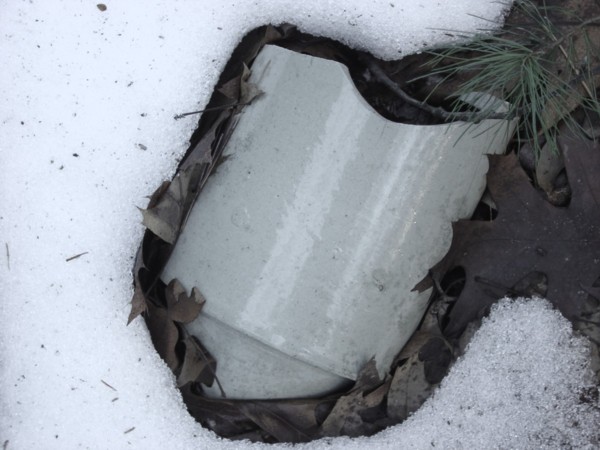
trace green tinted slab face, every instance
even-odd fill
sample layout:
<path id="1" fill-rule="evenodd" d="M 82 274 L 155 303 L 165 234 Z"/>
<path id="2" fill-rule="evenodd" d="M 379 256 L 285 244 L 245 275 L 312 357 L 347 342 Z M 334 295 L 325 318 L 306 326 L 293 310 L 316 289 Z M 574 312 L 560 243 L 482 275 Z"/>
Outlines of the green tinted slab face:
<path id="1" fill-rule="evenodd" d="M 218 361 L 217 374 L 229 398 L 274 398 L 322 395 L 355 378 L 359 369 L 374 355 L 382 376 L 423 317 L 430 293 L 412 293 L 412 289 L 446 253 L 451 241 L 451 221 L 470 216 L 482 193 L 488 166 L 485 154 L 503 152 L 509 135 L 505 127 L 491 128 L 492 123 L 418 126 L 393 123 L 379 116 L 363 99 L 354 86 L 346 68 L 338 63 L 295 53 L 268 45 L 255 60 L 250 80 L 265 93 L 244 110 L 224 153 L 230 156 L 211 177 L 193 209 L 163 275 L 164 282 L 177 277 L 188 290 L 196 285 L 208 300 L 201 315 L 187 330 L 199 337 Z"/>

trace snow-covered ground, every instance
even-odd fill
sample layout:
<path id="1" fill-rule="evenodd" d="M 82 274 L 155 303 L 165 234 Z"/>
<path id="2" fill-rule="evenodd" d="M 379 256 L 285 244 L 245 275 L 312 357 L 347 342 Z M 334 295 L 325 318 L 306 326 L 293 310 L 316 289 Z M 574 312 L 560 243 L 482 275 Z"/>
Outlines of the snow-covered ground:
<path id="1" fill-rule="evenodd" d="M 222 441 L 195 423 L 185 410 L 168 369 L 155 353 L 142 319 L 125 327 L 132 292 L 131 271 L 134 256 L 143 231 L 137 206 L 146 206 L 146 196 L 173 174 L 198 117 L 175 121 L 173 115 L 203 108 L 232 49 L 248 30 L 267 23 L 293 22 L 306 31 L 335 38 L 387 58 L 395 58 L 447 38 L 441 29 L 474 30 L 500 18 L 505 6 L 495 1 L 471 0 L 444 2 L 431 0 L 343 1 L 184 1 L 132 0 L 106 3 L 104 12 L 93 2 L 77 0 L 0 0 L 0 195 L 0 442 L 4 449 L 139 448 L 251 448 L 250 444 Z M 524 447 L 585 442 L 597 416 L 577 405 L 579 388 L 587 383 L 585 344 L 571 335 L 569 324 L 540 300 L 502 306 L 477 336 L 465 358 L 454 368 L 436 397 L 404 424 L 367 439 L 344 439 L 308 444 L 313 448 Z"/>

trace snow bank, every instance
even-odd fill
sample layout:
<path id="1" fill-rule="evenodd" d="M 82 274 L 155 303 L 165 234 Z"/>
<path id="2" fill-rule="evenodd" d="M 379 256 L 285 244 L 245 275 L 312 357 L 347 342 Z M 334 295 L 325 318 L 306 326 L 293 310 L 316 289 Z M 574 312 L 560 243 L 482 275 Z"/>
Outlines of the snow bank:
<path id="1" fill-rule="evenodd" d="M 407 447 L 424 448 L 428 441 L 436 448 L 505 448 L 518 449 L 541 448 L 596 448 L 600 443 L 600 409 L 589 404 L 581 403 L 580 396 L 590 385 L 593 393 L 593 375 L 590 369 L 589 344 L 585 339 L 573 335 L 571 324 L 545 300 L 518 299 L 514 301 L 505 299 L 492 308 L 492 312 L 472 339 L 464 356 L 455 364 L 437 392 L 419 411 L 403 424 L 401 438 L 407 442 Z M 383 434 L 392 439 L 395 429 Z"/>
<path id="2" fill-rule="evenodd" d="M 103 12 L 93 2 L 49 0 L 44 2 L 0 0 L 0 59 L 3 63 L 0 79 L 0 193 L 0 277 L 2 288 L 0 303 L 0 440 L 8 449 L 59 448 L 250 448 L 246 443 L 223 443 L 193 421 L 186 413 L 169 372 L 154 351 L 142 320 L 125 327 L 131 293 L 131 267 L 142 231 L 137 206 L 146 206 L 146 196 L 173 173 L 197 119 L 172 120 L 175 114 L 204 107 L 213 86 L 232 49 L 248 30 L 266 23 L 292 22 L 311 32 L 333 37 L 391 59 L 447 38 L 439 29 L 474 30 L 500 17 L 505 7 L 495 1 L 467 0 L 452 2 L 395 0 L 367 2 L 276 1 L 250 2 L 184 1 L 163 2 L 134 0 L 109 3 Z M 396 446 L 422 421 L 428 423 L 441 412 L 434 410 L 435 400 L 406 426 L 392 429 L 368 440 L 334 440 L 334 448 Z M 468 442 L 467 432 L 449 426 L 436 430 Z M 497 414 L 506 422 L 513 420 L 514 410 L 498 408 Z M 567 348 L 557 346 L 562 358 L 568 358 Z M 500 445 L 496 434 L 491 434 L 489 443 Z M 549 380 L 551 390 L 561 383 Z M 512 361 L 503 355 L 499 363 Z M 550 314 L 542 307 L 538 314 Z"/>

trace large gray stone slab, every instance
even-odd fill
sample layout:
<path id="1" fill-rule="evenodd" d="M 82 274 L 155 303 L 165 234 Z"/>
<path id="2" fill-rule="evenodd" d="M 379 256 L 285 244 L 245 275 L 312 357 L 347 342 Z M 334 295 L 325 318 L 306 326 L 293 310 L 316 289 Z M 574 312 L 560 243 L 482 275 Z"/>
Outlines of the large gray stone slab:
<path id="1" fill-rule="evenodd" d="M 373 356 L 382 375 L 416 328 L 425 311 L 430 292 L 416 293 L 411 290 L 446 253 L 452 240 L 451 221 L 470 216 L 483 191 L 488 164 L 485 154 L 503 152 L 513 129 L 508 124 L 487 120 L 477 125 L 461 123 L 433 126 L 418 126 L 393 123 L 379 116 L 360 96 L 343 64 L 311 57 L 268 45 L 255 60 L 250 80 L 265 93 L 244 110 L 225 151 L 229 158 L 211 177 L 193 209 L 163 275 L 164 282 L 177 277 L 188 290 L 196 285 L 208 300 L 200 317 L 186 328 L 199 337 L 218 361 L 217 374 L 229 398 L 269 398 L 317 396 L 331 391 L 356 378 L 358 370 Z M 209 395 L 220 395 L 213 386 Z"/>

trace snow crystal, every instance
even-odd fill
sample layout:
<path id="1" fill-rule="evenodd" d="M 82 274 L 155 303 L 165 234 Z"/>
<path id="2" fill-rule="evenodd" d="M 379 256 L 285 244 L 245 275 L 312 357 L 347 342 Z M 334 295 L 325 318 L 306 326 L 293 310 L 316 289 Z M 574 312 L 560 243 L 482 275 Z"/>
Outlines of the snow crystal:
<path id="1" fill-rule="evenodd" d="M 60 448 L 251 448 L 251 444 L 222 441 L 193 421 L 186 411 L 169 371 L 155 353 L 142 320 L 125 327 L 131 293 L 131 266 L 143 231 L 136 206 L 146 206 L 146 197 L 163 181 L 171 176 L 196 124 L 197 116 L 175 121 L 173 115 L 203 108 L 233 48 L 247 31 L 261 24 L 291 22 L 312 33 L 333 37 L 386 58 L 395 58 L 449 38 L 443 29 L 476 30 L 501 17 L 507 6 L 496 1 L 468 0 L 441 2 L 433 0 L 339 1 L 147 1 L 107 2 L 103 12 L 95 2 L 58 0 L 34 1 L 2 0 L 0 55 L 3 65 L 0 77 L 0 191 L 0 278 L 2 285 L 0 309 L 0 442 L 9 449 Z M 476 340 L 457 370 L 434 399 L 405 426 L 393 428 L 371 438 L 312 443 L 309 447 L 397 448 L 402 441 L 421 448 L 434 436 L 438 442 L 474 442 L 472 422 L 482 427 L 479 436 L 491 446 L 504 445 L 508 437 L 498 435 L 498 422 L 516 434 L 517 423 L 536 431 L 542 417 L 558 430 L 539 434 L 546 441 L 562 432 L 571 440 L 565 417 L 579 413 L 570 399 L 584 370 L 571 359 L 581 354 L 580 344 L 567 345 L 537 337 L 538 331 L 562 333 L 564 326 L 543 317 L 551 311 L 533 306 L 547 325 L 533 328 L 525 346 L 546 345 L 538 350 L 542 363 L 546 352 L 559 352 L 556 361 L 569 361 L 572 372 L 563 396 L 552 397 L 525 382 L 536 368 L 515 357 L 516 347 L 505 346 L 477 352 Z M 518 399 L 504 398 L 493 383 L 506 392 L 518 394 L 541 408 L 531 423 L 515 412 Z M 453 394 L 458 378 L 470 375 L 463 385 L 475 392 L 476 380 L 482 381 L 480 397 Z M 557 393 L 568 380 L 544 377 L 549 392 Z M 492 331 L 482 331 L 479 338 L 493 346 L 503 341 Z M 464 429 L 441 424 L 442 417 L 461 422 Z M 501 371 L 490 375 L 478 371 L 480 366 Z M 511 377 L 512 386 L 505 386 L 501 373 Z M 471 405 L 472 417 L 458 410 Z M 513 363 L 521 372 L 509 372 Z"/>
<path id="2" fill-rule="evenodd" d="M 426 434 L 435 448 L 531 448 L 535 447 L 556 448 L 591 448 L 599 445 L 600 433 L 596 425 L 600 422 L 600 410 L 579 400 L 585 388 L 594 389 L 588 342 L 582 338 L 574 336 L 570 323 L 545 300 L 505 299 L 492 308 L 491 314 L 472 339 L 464 356 L 455 364 L 437 392 L 419 411 L 405 422 L 402 428 L 402 439 L 420 439 Z"/>

